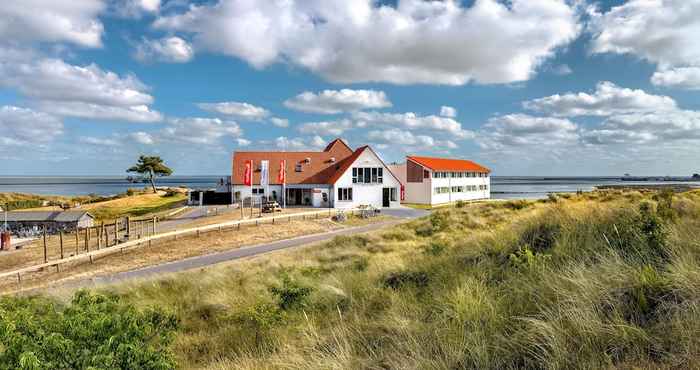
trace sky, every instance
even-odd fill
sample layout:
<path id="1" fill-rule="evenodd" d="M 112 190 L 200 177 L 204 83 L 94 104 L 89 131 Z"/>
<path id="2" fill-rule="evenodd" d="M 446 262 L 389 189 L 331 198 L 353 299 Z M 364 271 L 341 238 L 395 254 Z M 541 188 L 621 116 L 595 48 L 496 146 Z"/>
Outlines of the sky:
<path id="1" fill-rule="evenodd" d="M 338 136 L 354 147 L 370 144 L 386 162 L 401 162 L 408 154 L 471 159 L 491 168 L 496 176 L 691 175 L 700 169 L 700 0 L 649 0 L 609 1 L 563 0 L 382 1 L 362 0 L 71 0 L 26 0 L 0 3 L 0 176 L 120 176 L 141 154 L 161 156 L 177 175 L 219 175 L 229 173 L 233 150 L 318 150 Z"/>

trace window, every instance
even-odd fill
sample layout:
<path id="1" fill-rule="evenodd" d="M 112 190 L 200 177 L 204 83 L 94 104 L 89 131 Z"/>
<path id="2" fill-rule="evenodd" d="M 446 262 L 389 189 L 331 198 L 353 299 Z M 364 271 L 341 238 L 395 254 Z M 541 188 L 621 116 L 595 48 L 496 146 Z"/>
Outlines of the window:
<path id="1" fill-rule="evenodd" d="M 390 193 L 390 200 L 393 201 L 397 201 L 397 189 L 395 188 L 391 188 Z"/>
<path id="2" fill-rule="evenodd" d="M 444 194 L 449 193 L 450 189 L 449 187 L 436 187 L 435 190 L 435 194 Z"/>
<path id="3" fill-rule="evenodd" d="M 252 194 L 255 195 L 264 195 L 265 188 L 253 188 L 252 190 Z"/>
<path id="4" fill-rule="evenodd" d="M 423 173 L 423 178 L 426 178 L 424 179 L 430 178 L 430 172 L 428 170 L 424 170 Z"/>
<path id="5" fill-rule="evenodd" d="M 353 170 L 352 175 L 353 183 L 361 183 L 370 184 L 383 183 L 383 168 L 373 167 L 369 167 L 365 168 L 361 167 L 351 169 Z"/>
<path id="6" fill-rule="evenodd" d="M 452 193 L 456 193 L 460 192 L 457 186 L 453 186 L 451 187 L 451 191 Z"/>
<path id="7" fill-rule="evenodd" d="M 296 163 L 295 170 L 297 172 L 302 172 L 302 164 L 298 163 L 297 165 Z"/>
<path id="8" fill-rule="evenodd" d="M 352 188 L 338 188 L 338 201 L 352 201 Z"/>

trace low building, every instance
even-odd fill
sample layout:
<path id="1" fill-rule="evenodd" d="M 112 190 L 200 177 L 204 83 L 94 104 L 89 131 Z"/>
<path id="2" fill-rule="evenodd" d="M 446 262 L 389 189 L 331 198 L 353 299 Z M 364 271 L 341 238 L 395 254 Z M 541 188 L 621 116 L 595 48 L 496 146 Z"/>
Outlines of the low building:
<path id="1" fill-rule="evenodd" d="M 94 217 L 86 211 L 74 210 L 72 211 L 17 211 L 7 212 L 7 223 L 10 229 L 13 234 L 30 236 L 41 234 L 46 227 L 47 233 L 52 234 L 62 231 L 72 231 L 78 228 L 80 229 L 94 226 Z M 4 222 L 4 217 L 0 221 Z"/>
<path id="2" fill-rule="evenodd" d="M 490 169 L 468 160 L 443 158 L 412 156 L 408 156 L 405 163 L 390 166 L 404 185 L 404 203 L 435 205 L 460 201 L 466 201 L 490 198 Z"/>
<path id="3" fill-rule="evenodd" d="M 290 206 L 300 206 L 338 208 L 354 208 L 365 204 L 379 208 L 400 206 L 399 195 L 401 184 L 397 177 L 391 172 L 377 154 L 368 145 L 352 150 L 342 139 L 335 139 L 322 151 L 306 151 L 302 152 L 280 151 L 236 151 L 233 156 L 232 182 L 233 202 L 247 202 L 265 197 Z M 246 165 L 252 163 L 252 185 L 246 185 Z M 267 174 L 267 185 L 261 182 L 263 160 L 268 163 Z M 280 179 L 280 170 L 284 170 L 284 184 Z"/>

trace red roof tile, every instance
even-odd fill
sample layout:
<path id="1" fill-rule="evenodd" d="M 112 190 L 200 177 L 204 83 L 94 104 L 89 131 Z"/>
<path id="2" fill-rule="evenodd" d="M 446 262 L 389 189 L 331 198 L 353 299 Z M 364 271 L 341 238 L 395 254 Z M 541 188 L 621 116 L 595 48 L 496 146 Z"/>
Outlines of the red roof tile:
<path id="1" fill-rule="evenodd" d="M 233 153 L 232 183 L 238 185 L 244 184 L 245 168 L 245 162 L 252 159 L 254 163 L 253 184 L 260 184 L 260 161 L 269 160 L 269 184 L 274 185 L 279 184 L 278 177 L 281 160 L 287 160 L 287 184 L 333 184 L 330 180 L 340 169 L 345 159 L 354 154 L 352 150 L 341 139 L 336 139 L 328 145 L 324 151 L 318 152 L 309 151 L 305 152 L 261 151 L 238 151 Z M 296 172 L 296 164 L 301 164 L 302 172 Z"/>
<path id="2" fill-rule="evenodd" d="M 430 157 L 412 156 L 408 156 L 407 159 L 421 165 L 434 171 L 468 171 L 490 173 L 491 170 L 474 162 L 468 160 L 441 158 Z"/>

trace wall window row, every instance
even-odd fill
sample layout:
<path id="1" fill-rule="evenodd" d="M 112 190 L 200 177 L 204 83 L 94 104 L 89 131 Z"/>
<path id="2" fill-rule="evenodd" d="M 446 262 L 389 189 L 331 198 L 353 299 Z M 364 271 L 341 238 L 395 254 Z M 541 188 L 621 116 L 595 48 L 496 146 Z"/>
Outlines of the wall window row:
<path id="1" fill-rule="evenodd" d="M 440 171 L 442 172 L 434 172 L 433 175 L 434 178 L 483 178 L 488 177 L 488 173 L 474 172 L 446 172 Z"/>
<path id="2" fill-rule="evenodd" d="M 489 189 L 488 185 L 467 185 L 463 186 L 441 187 L 434 187 L 434 194 L 458 193 L 462 193 L 478 191 L 485 191 Z"/>
<path id="3" fill-rule="evenodd" d="M 383 183 L 383 168 L 379 167 L 359 167 L 352 169 L 352 183 L 378 184 Z"/>

